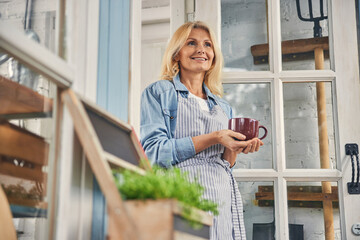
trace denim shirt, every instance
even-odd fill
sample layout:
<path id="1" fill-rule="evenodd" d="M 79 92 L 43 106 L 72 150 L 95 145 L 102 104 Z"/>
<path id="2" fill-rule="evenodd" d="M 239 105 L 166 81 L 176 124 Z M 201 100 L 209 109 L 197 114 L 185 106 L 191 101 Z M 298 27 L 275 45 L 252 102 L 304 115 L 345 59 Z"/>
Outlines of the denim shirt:
<path id="1" fill-rule="evenodd" d="M 168 168 L 196 155 L 195 148 L 191 137 L 175 139 L 174 136 L 176 127 L 178 100 L 178 91 L 182 97 L 188 98 L 189 90 L 181 82 L 178 74 L 172 81 L 166 80 L 160 80 L 150 85 L 143 91 L 141 99 L 141 110 L 140 133 L 141 143 L 147 156 L 152 164 L 156 164 Z M 219 105 L 225 112 L 229 119 L 232 118 L 232 110 L 229 104 L 224 100 L 212 94 L 205 84 L 202 85 L 206 93 L 210 111 L 215 105 Z"/>

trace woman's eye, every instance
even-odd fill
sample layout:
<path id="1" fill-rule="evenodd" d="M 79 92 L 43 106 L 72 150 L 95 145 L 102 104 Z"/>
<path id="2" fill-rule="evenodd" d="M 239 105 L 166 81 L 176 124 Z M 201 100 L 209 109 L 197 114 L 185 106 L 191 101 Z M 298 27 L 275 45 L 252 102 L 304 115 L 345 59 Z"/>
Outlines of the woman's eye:
<path id="1" fill-rule="evenodd" d="M 196 45 L 195 41 L 192 41 L 188 42 L 188 45 L 192 46 Z"/>
<path id="2" fill-rule="evenodd" d="M 209 42 L 206 42 L 205 45 L 207 47 L 211 47 L 213 45 Z"/>

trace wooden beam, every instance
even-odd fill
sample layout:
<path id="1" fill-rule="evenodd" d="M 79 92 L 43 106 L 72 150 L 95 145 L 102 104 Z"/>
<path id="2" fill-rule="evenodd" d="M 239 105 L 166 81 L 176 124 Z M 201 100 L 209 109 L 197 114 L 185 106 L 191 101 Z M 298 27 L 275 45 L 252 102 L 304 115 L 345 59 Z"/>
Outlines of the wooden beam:
<path id="1" fill-rule="evenodd" d="M 14 116 L 16 114 L 41 115 L 46 116 L 50 114 L 51 116 L 53 100 L 50 99 L 28 88 L 10 80 L 0 75 L 0 115 L 10 115 Z"/>
<path id="2" fill-rule="evenodd" d="M 297 192 L 288 192 L 288 200 L 291 201 L 322 201 L 326 200 L 333 201 L 338 201 L 338 194 L 336 193 L 317 193 Z M 256 196 L 256 200 L 274 200 L 274 193 L 272 192 L 258 192 L 254 195 Z"/>
<path id="3" fill-rule="evenodd" d="M 91 168 L 107 201 L 110 213 L 110 222 L 115 224 L 117 228 L 112 228 L 112 231 L 116 231 L 116 236 L 120 239 L 138 239 L 137 235 L 138 231 L 135 225 L 131 219 L 124 205 L 113 178 L 110 167 L 107 162 L 103 150 L 93 127 L 82 103 L 71 89 L 68 89 L 62 92 L 62 100 L 68 109 L 73 120 L 74 126 Z"/>
<path id="4" fill-rule="evenodd" d="M 329 146 L 328 139 L 326 105 L 326 97 L 325 82 L 316 82 L 317 103 L 318 125 L 319 142 L 320 158 L 320 164 L 322 169 L 330 169 Z M 332 201 L 325 199 L 323 201 L 323 207 L 325 234 L 325 240 L 334 240 L 335 238 Z M 315 70 L 324 70 L 324 47 L 320 46 L 314 49 L 315 59 Z M 332 191 L 330 182 L 322 181 L 322 187 L 323 193 L 331 193 Z"/>
<path id="5" fill-rule="evenodd" d="M 319 37 L 321 38 L 316 38 L 302 39 L 283 41 L 282 44 L 282 54 L 292 54 L 309 52 L 313 52 L 317 48 L 321 48 L 324 50 L 329 50 L 328 37 Z M 268 56 L 269 54 L 269 44 L 258 44 L 260 45 L 255 45 L 251 46 L 251 52 L 254 57 L 263 56 Z"/>
<path id="6" fill-rule="evenodd" d="M 289 202 L 288 200 L 288 208 L 315 208 L 322 209 L 323 207 L 323 201 L 294 201 L 290 200 Z M 273 207 L 274 205 L 274 200 L 258 200 L 255 204 L 260 207 Z M 334 201 L 332 202 L 333 208 L 339 208 L 339 202 L 337 201 Z"/>

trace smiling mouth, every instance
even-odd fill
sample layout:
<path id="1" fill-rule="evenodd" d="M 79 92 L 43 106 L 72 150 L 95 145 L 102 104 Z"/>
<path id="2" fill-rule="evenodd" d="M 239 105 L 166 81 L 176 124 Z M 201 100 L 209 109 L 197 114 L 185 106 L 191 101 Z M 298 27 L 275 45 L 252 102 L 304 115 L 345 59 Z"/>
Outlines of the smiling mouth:
<path id="1" fill-rule="evenodd" d="M 202 61 L 207 61 L 207 59 L 206 58 L 198 57 L 193 57 L 190 59 Z"/>

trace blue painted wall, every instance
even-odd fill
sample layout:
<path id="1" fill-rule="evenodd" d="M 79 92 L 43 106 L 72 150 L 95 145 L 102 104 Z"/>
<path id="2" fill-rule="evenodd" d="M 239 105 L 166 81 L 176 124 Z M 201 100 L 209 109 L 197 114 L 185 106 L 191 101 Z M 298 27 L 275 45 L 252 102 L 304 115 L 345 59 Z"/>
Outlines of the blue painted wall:
<path id="1" fill-rule="evenodd" d="M 97 100 L 98 105 L 104 108 L 114 115 L 127 122 L 128 110 L 128 95 L 129 61 L 129 49 L 130 27 L 130 4 L 129 0 L 106 0 L 104 1 L 100 1 L 100 17 L 99 40 L 99 54 L 98 77 Z"/>
<path id="2" fill-rule="evenodd" d="M 97 104 L 125 122 L 127 122 L 128 116 L 128 101 L 129 67 L 129 50 L 130 28 L 130 0 L 100 0 L 99 38 L 98 70 L 97 99 Z M 106 201 L 95 178 L 93 178 L 93 207 L 92 236 L 92 240 L 105 239 L 107 230 Z"/>

